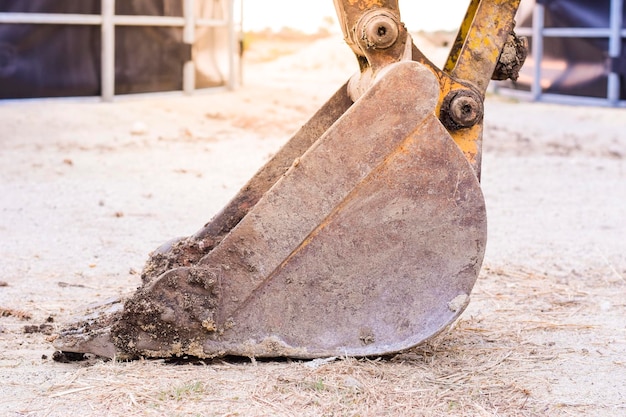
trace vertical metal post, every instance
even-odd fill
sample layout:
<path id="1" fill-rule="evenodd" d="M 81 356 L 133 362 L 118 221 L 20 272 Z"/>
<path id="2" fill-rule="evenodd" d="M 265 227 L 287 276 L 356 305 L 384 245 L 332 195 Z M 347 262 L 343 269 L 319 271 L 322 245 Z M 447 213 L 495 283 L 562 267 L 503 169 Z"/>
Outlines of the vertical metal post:
<path id="1" fill-rule="evenodd" d="M 622 40 L 621 32 L 622 26 L 623 0 L 611 0 L 610 11 L 610 33 L 608 54 L 612 67 L 614 60 L 620 57 Z M 611 72 L 608 74 L 607 97 L 611 105 L 616 106 L 618 105 L 620 98 L 620 81 L 619 74 L 614 72 L 614 68 L 611 68 Z"/>
<path id="2" fill-rule="evenodd" d="M 184 0 L 183 9 L 185 24 L 183 31 L 183 42 L 191 47 L 192 47 L 195 42 L 195 0 Z M 189 61 L 185 62 L 183 68 L 183 90 L 185 94 L 192 94 L 195 89 L 195 65 L 191 54 Z"/>
<path id="3" fill-rule="evenodd" d="M 543 42 L 543 32 L 545 21 L 545 6 L 541 4 L 537 3 L 534 8 L 533 12 L 532 47 L 532 54 L 534 67 L 533 70 L 533 79 L 531 88 L 532 100 L 537 101 L 541 100 L 542 90 L 541 82 L 542 74 Z"/>
<path id="4" fill-rule="evenodd" d="M 238 42 L 235 26 L 235 0 L 223 0 L 227 2 L 227 12 L 228 48 L 228 76 L 227 87 L 229 90 L 233 90 L 237 87 L 236 66 L 236 56 L 238 50 L 237 46 Z"/>
<path id="5" fill-rule="evenodd" d="M 237 85 L 240 86 L 243 84 L 243 64 L 244 42 L 245 38 L 243 38 L 244 34 L 244 9 L 243 0 L 238 0 L 239 10 L 239 21 L 238 28 L 239 34 L 242 38 L 238 39 L 237 52 L 238 71 L 237 74 Z"/>
<path id="6" fill-rule="evenodd" d="M 102 22 L 101 27 L 101 96 L 103 101 L 108 102 L 113 101 L 115 89 L 115 26 L 113 18 L 115 13 L 115 0 L 102 0 L 101 5 Z"/>

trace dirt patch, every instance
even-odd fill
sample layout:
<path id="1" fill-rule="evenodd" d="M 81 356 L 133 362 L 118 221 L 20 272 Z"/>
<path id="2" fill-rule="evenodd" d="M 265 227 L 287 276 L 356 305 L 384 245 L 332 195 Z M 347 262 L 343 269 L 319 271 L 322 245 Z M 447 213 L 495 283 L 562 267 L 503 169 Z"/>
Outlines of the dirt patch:
<path id="1" fill-rule="evenodd" d="M 169 271 L 154 282 L 141 288 L 127 300 L 119 319 L 111 327 L 112 341 L 122 356 L 127 356 L 132 358 L 145 357 L 164 357 L 189 355 L 204 358 L 208 356 L 203 349 L 204 342 L 211 336 L 224 330 L 215 327 L 215 315 L 219 294 L 214 273 L 209 268 L 195 267 L 179 268 Z"/>
<path id="2" fill-rule="evenodd" d="M 502 51 L 492 77 L 493 80 L 506 80 L 510 79 L 514 81 L 518 79 L 520 71 L 526 59 L 528 52 L 528 43 L 527 39 L 518 37 L 514 32 L 511 32 L 508 37 Z"/>

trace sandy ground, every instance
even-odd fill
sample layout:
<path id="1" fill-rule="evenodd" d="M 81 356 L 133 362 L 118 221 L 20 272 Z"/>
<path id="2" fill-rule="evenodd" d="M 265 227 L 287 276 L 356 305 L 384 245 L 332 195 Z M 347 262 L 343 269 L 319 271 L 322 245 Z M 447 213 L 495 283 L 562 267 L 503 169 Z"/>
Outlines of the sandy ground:
<path id="1" fill-rule="evenodd" d="M 326 39 L 309 46 L 304 52 L 246 67 L 246 85 L 237 91 L 182 97 L 149 97 L 108 104 L 70 100 L 13 102 L 0 103 L 0 303 L 0 414 L 10 416 L 122 415 L 211 416 L 399 416 L 626 416 L 626 114 L 623 110 L 522 103 L 492 95 L 487 99 L 483 183 L 489 218 L 489 241 L 484 267 L 465 314 L 450 329 L 423 346 L 393 357 L 362 360 L 345 358 L 330 362 L 222 360 L 173 365 L 160 360 L 123 363 L 95 360 L 65 364 L 53 362 L 49 335 L 89 303 L 133 291 L 140 283 L 139 274 L 148 253 L 170 238 L 191 234 L 201 227 L 357 67 L 340 39 Z M 38 326 L 26 334 L 25 326 Z"/>

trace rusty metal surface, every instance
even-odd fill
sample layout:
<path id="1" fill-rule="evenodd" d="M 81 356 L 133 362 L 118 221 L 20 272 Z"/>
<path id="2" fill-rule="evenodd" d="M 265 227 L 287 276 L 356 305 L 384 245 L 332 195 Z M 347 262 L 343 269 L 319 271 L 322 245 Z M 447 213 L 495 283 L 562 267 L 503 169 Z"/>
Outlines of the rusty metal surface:
<path id="1" fill-rule="evenodd" d="M 333 0 L 341 29 L 344 35 L 344 39 L 356 55 L 364 55 L 360 45 L 360 39 L 361 35 L 356 32 L 357 26 L 359 21 L 367 11 L 385 9 L 400 18 L 400 11 L 398 5 L 398 0 L 352 0 L 348 1 L 340 0 Z"/>
<path id="2" fill-rule="evenodd" d="M 295 159 L 299 157 L 352 105 L 352 101 L 347 95 L 347 83 L 340 87 L 336 92 L 286 144 L 249 180 L 224 208 L 192 236 L 171 241 L 163 245 L 151 254 L 142 273 L 142 281 L 146 283 L 172 268 L 190 266 L 195 264 L 215 247 L 222 239 L 248 212 L 258 201 L 261 197 L 285 172 L 291 165 Z"/>
<path id="3" fill-rule="evenodd" d="M 384 163 L 375 168 L 307 238 L 273 274 L 272 278 L 254 291 L 243 306 L 232 312 L 233 327 L 223 336 L 231 342 L 244 335 L 253 340 L 279 339 L 287 347 L 302 350 L 297 356 L 354 355 L 359 356 L 387 354 L 414 346 L 435 335 L 462 312 L 479 271 L 486 239 L 486 220 L 480 188 L 471 168 L 434 116 L 429 116 L 419 129 L 397 146 Z M 272 356 L 261 343 L 252 353 L 258 356 Z M 260 322 L 256 319 L 261 315 L 268 318 Z"/>
<path id="4" fill-rule="evenodd" d="M 70 352 L 90 352 L 109 357 L 162 357 L 188 355 L 203 357 L 234 355 L 267 357 L 284 356 L 307 358 L 341 355 L 364 356 L 387 354 L 417 345 L 441 331 L 464 311 L 482 262 L 486 240 L 486 209 L 479 185 L 484 91 L 498 61 L 514 70 L 518 60 L 500 60 L 519 0 L 473 0 L 444 70 L 436 67 L 415 47 L 400 21 L 397 0 L 334 0 L 344 33 L 360 64 L 356 94 L 345 84 L 269 163 L 256 174 L 236 197 L 196 235 L 167 244 L 153 253 L 142 275 L 144 285 L 115 311 L 91 316 L 67 329 L 54 343 L 58 349 Z"/>
<path id="5" fill-rule="evenodd" d="M 451 95 L 468 91 L 479 94 L 472 85 L 453 78 L 448 74 L 434 65 L 415 45 L 412 49 L 412 59 L 423 64 L 431 70 L 436 76 L 440 86 L 439 98 L 436 111 L 437 117 L 441 120 L 445 120 L 447 116 L 445 113 L 445 103 Z M 482 149 L 482 135 L 483 129 L 482 120 L 481 120 L 473 126 L 454 130 L 452 129 L 448 131 L 474 170 L 477 177 L 480 179 Z"/>
<path id="6" fill-rule="evenodd" d="M 468 82 L 474 85 L 480 93 L 484 94 L 495 69 L 502 50 L 515 25 L 515 16 L 521 0 L 472 0 L 443 70 L 454 78 Z"/>
<path id="7" fill-rule="evenodd" d="M 470 4 L 444 67 L 440 70 L 417 48 L 413 46 L 412 59 L 429 67 L 438 78 L 440 86 L 440 93 L 437 114 L 472 166 L 479 180 L 481 175 L 482 139 L 482 117 L 478 118 L 475 124 L 465 126 L 451 121 L 450 101 L 457 96 L 475 96 L 475 102 L 481 105 L 489 82 L 492 77 L 514 76 L 524 62 L 526 51 L 526 43 L 512 35 L 515 14 L 519 5 L 520 0 L 472 0 Z M 483 109 L 478 109 L 477 114 L 481 114 Z"/>
<path id="8" fill-rule="evenodd" d="M 473 170 L 434 114 L 439 86 L 432 72 L 416 62 L 396 64 L 362 99 L 356 103 L 306 153 L 301 156 L 217 246 L 194 267 L 172 269 L 138 291 L 125 305 L 123 313 L 112 327 L 111 339 L 119 355 L 154 356 L 190 355 L 208 357 L 227 355 L 316 357 L 342 354 L 360 356 L 390 353 L 416 345 L 442 330 L 463 311 L 481 264 L 486 238 L 486 222 L 483 198 Z"/>

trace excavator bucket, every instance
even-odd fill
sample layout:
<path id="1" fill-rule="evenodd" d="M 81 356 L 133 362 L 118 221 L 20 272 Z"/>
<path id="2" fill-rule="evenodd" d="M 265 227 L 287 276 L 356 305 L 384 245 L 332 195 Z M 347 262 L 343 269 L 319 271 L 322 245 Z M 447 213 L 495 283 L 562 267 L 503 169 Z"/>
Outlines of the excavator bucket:
<path id="1" fill-rule="evenodd" d="M 346 39 L 356 54 L 360 69 L 219 213 L 195 235 L 167 243 L 152 254 L 142 274 L 143 285 L 128 298 L 105 303 L 62 331 L 53 345 L 63 352 L 91 353 L 108 358 L 165 357 L 189 355 L 203 358 L 225 356 L 316 358 L 341 355 L 366 356 L 387 354 L 410 348 L 439 333 L 463 312 L 480 269 L 486 242 L 486 212 L 479 181 L 483 89 L 496 68 L 504 45 L 524 45 L 516 37 L 510 38 L 517 1 L 472 2 L 445 70 L 436 69 L 414 46 L 400 19 L 397 1 L 334 0 Z M 492 64 L 468 80 L 455 77 L 468 64 L 465 48 L 478 48 L 485 31 L 472 32 L 475 27 L 493 18 L 494 9 L 501 18 L 483 47 Z"/>

